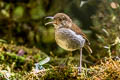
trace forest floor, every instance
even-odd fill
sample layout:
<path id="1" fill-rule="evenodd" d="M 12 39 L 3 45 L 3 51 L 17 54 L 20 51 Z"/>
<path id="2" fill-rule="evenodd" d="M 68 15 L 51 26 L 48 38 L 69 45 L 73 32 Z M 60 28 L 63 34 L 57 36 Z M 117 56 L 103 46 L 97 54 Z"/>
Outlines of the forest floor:
<path id="1" fill-rule="evenodd" d="M 118 57 L 110 58 L 112 57 L 106 57 L 103 59 L 99 61 L 94 65 L 93 65 L 88 68 L 87 67 L 83 68 L 82 69 L 82 73 L 79 74 L 78 71 L 77 67 L 76 67 L 73 65 L 60 65 L 56 66 L 55 64 L 61 60 L 58 58 L 49 57 L 43 52 L 36 48 L 27 48 L 23 46 L 17 46 L 13 44 L 0 43 L 0 80 L 36 80 L 120 80 L 120 58 Z M 38 61 L 39 63 L 39 65 L 36 65 L 36 68 L 35 65 Z M 50 60 L 48 59 L 51 58 Z"/>

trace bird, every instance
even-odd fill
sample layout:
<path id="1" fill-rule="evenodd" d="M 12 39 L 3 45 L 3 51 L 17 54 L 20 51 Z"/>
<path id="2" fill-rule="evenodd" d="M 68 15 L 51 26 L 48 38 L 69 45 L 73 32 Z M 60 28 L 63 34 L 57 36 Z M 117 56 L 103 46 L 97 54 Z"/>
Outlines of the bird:
<path id="1" fill-rule="evenodd" d="M 44 19 L 52 19 L 52 21 L 45 23 L 45 25 L 52 24 L 54 26 L 55 32 L 55 40 L 58 45 L 62 48 L 68 51 L 71 51 L 80 50 L 80 64 L 78 68 L 78 72 L 80 72 L 81 74 L 82 68 L 82 49 L 84 48 L 90 53 L 92 53 L 92 49 L 90 47 L 90 43 L 87 37 L 82 31 L 72 20 L 67 14 L 63 13 L 57 13 L 53 16 L 49 16 Z"/>

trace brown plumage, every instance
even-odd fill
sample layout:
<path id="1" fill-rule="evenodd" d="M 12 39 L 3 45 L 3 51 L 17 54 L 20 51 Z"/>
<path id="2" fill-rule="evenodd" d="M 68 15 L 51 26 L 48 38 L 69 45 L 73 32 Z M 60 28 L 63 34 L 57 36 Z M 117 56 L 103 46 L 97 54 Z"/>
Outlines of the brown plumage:
<path id="1" fill-rule="evenodd" d="M 57 13 L 54 17 L 54 19 L 56 19 L 54 22 L 55 24 L 59 24 L 59 20 L 58 19 L 63 20 L 67 20 L 69 22 L 67 24 L 71 23 L 72 25 L 70 28 L 68 25 L 64 25 L 64 27 L 69 28 L 75 32 L 76 34 L 81 35 L 82 35 L 82 36 L 86 41 L 85 45 L 84 46 L 85 49 L 90 53 L 92 53 L 92 50 L 89 45 L 90 45 L 90 43 L 87 37 L 76 24 L 74 24 L 69 16 L 63 13 Z"/>
<path id="2" fill-rule="evenodd" d="M 80 50 L 80 63 L 79 72 L 81 72 L 82 60 L 82 50 L 83 46 L 89 53 L 92 53 L 92 51 L 90 47 L 89 48 L 90 43 L 87 37 L 76 24 L 74 24 L 70 18 L 70 17 L 63 13 L 57 13 L 55 16 L 51 17 L 47 17 L 45 18 L 50 18 L 54 20 L 51 22 L 46 23 L 46 25 L 49 24 L 53 24 L 55 29 L 55 39 L 58 45 L 64 49 L 70 51 L 74 51 L 78 49 Z"/>
<path id="3" fill-rule="evenodd" d="M 71 27 L 72 30 L 76 32 L 76 34 L 82 35 L 82 36 L 86 41 L 85 45 L 84 46 L 85 49 L 90 53 L 92 53 L 92 49 L 89 47 L 90 43 L 87 37 L 76 24 L 73 23 L 72 25 L 75 27 Z"/>

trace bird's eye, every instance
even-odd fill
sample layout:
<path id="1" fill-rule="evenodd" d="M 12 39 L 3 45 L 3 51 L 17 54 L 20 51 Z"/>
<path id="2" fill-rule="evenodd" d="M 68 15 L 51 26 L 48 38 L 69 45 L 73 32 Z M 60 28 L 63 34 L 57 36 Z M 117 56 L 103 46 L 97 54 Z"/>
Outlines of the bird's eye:
<path id="1" fill-rule="evenodd" d="M 59 17 L 59 21 L 62 21 L 61 17 L 60 19 Z"/>

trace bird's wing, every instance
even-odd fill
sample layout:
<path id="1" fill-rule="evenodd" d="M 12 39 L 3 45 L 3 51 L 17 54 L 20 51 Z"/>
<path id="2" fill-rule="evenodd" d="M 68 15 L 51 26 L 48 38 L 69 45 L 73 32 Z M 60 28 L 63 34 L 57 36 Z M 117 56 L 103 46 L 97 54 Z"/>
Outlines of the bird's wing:
<path id="1" fill-rule="evenodd" d="M 83 37 L 86 41 L 84 48 L 90 53 L 92 53 L 92 50 L 89 45 L 90 45 L 90 43 L 87 37 L 76 24 L 71 25 L 75 27 L 70 27 L 72 30 L 76 32 L 76 34 L 82 35 Z"/>
<path id="2" fill-rule="evenodd" d="M 76 24 L 71 25 L 75 27 L 70 27 L 72 30 L 76 32 L 76 34 L 82 35 L 85 40 L 86 40 L 86 44 L 89 45 L 90 45 L 90 43 L 88 39 L 87 38 L 87 37 Z"/>

